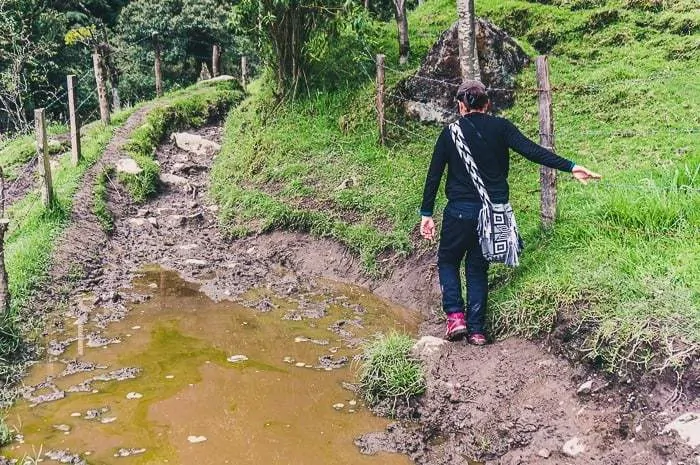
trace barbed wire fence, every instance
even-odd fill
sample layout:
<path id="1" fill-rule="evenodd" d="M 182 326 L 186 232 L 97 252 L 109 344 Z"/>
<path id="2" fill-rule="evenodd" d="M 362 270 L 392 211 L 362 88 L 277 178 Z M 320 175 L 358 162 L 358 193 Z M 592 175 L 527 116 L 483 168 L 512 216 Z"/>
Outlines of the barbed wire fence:
<path id="1" fill-rule="evenodd" d="M 386 91 L 386 82 L 376 82 L 377 76 L 390 76 L 393 82 L 404 83 L 409 81 L 439 85 L 454 95 L 462 80 L 461 77 L 443 79 L 422 75 L 414 70 L 399 69 L 386 65 L 386 59 L 372 53 L 369 47 L 365 43 L 365 53 L 368 59 L 377 63 L 378 70 L 372 75 L 365 65 L 361 65 L 362 72 L 371 81 L 375 81 L 376 92 L 375 101 L 375 108 L 378 118 L 378 129 L 380 143 L 386 132 L 385 125 L 409 138 L 417 139 L 432 145 L 437 141 L 437 134 L 433 137 L 415 129 L 415 122 L 409 124 L 399 119 L 386 117 L 385 105 L 388 101 L 395 106 L 404 106 L 419 103 L 426 103 L 402 94 L 401 85 L 394 85 L 391 90 Z M 541 98 L 543 94 L 558 94 L 567 93 L 581 96 L 597 93 L 612 86 L 657 83 L 664 79 L 672 79 L 683 75 L 682 73 L 662 71 L 644 78 L 632 77 L 605 81 L 599 84 L 560 84 L 545 88 L 539 86 L 529 87 L 486 87 L 490 96 L 497 93 L 506 94 L 513 98 L 518 97 Z M 561 131 L 539 129 L 540 143 L 545 138 L 554 139 L 555 135 L 585 137 L 592 136 L 610 139 L 636 138 L 665 136 L 669 138 L 700 133 L 700 126 L 690 126 L 682 127 L 668 125 L 654 128 L 620 128 Z M 700 189 L 691 185 L 682 184 L 671 186 L 661 186 L 647 180 L 642 183 L 636 184 L 603 180 L 596 184 L 598 188 L 627 190 L 650 194 L 665 194 L 671 192 L 677 192 L 694 195 L 700 193 Z M 457 120 L 456 101 L 453 118 Z"/>

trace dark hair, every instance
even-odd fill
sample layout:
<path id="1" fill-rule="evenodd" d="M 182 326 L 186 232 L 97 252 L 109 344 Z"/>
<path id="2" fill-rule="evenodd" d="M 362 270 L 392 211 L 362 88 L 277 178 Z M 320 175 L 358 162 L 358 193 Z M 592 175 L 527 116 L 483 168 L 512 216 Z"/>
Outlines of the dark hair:
<path id="1" fill-rule="evenodd" d="M 456 94 L 456 99 L 462 102 L 470 109 L 481 109 L 485 108 L 489 101 L 487 90 L 483 83 L 477 80 L 465 80 L 459 87 Z"/>
<path id="2" fill-rule="evenodd" d="M 463 103 L 470 109 L 483 109 L 487 105 L 489 101 L 489 97 L 487 93 L 483 92 L 479 89 L 473 88 L 461 93 L 457 94 L 456 98 Z"/>

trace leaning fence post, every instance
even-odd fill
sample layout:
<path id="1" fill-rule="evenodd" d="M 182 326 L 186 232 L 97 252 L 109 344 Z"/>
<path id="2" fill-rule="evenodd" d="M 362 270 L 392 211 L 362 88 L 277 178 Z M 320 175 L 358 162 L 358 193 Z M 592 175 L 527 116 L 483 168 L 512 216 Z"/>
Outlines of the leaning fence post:
<path id="1" fill-rule="evenodd" d="M 386 141 L 386 131 L 385 124 L 386 126 L 384 107 L 385 79 L 385 55 L 381 54 L 376 55 L 376 106 L 379 134 L 379 140 L 381 145 L 385 145 Z"/>
<path id="2" fill-rule="evenodd" d="M 4 185 L 4 176 L 1 166 L 0 168 L 0 310 L 3 316 L 8 315 L 10 308 L 10 296 L 7 273 L 5 265 L 4 242 L 4 237 L 10 221 L 4 217 L 5 194 Z"/>
<path id="3" fill-rule="evenodd" d="M 554 129 L 552 110 L 552 98 L 549 74 L 548 60 L 546 55 L 536 56 L 536 66 L 539 101 L 539 121 L 540 143 L 543 146 L 553 151 L 555 150 Z M 553 225 L 556 217 L 556 198 L 557 194 L 556 181 L 556 169 L 543 166 L 540 169 L 541 199 L 541 220 L 543 227 L 548 228 Z"/>
<path id="4" fill-rule="evenodd" d="M 154 71 L 155 77 L 156 97 L 162 97 L 163 93 L 162 77 L 161 62 L 161 47 L 159 39 L 159 36 L 157 32 L 153 32 L 152 35 L 153 44 L 155 57 L 154 62 Z"/>
<path id="5" fill-rule="evenodd" d="M 97 46 L 95 49 L 92 56 L 93 60 L 93 65 L 96 82 L 99 104 L 101 120 L 104 125 L 110 125 L 110 113 L 109 102 L 107 94 L 106 79 L 104 65 L 104 56 L 103 58 L 101 47 Z"/>
<path id="6" fill-rule="evenodd" d="M 248 79 L 247 61 L 247 57 L 242 55 L 241 60 L 241 84 L 244 89 L 246 88 Z"/>
<path id="7" fill-rule="evenodd" d="M 219 44 L 214 44 L 212 48 L 212 77 L 217 77 L 220 73 L 220 60 L 221 50 Z"/>
<path id="8" fill-rule="evenodd" d="M 45 207 L 49 207 L 53 204 L 54 198 L 51 168 L 49 159 L 47 138 L 45 116 L 45 108 L 35 110 L 35 126 L 36 132 L 38 153 L 39 157 L 38 162 L 39 171 L 41 179 L 41 190 L 42 202 Z"/>
<path id="9" fill-rule="evenodd" d="M 71 159 L 73 166 L 77 166 L 81 160 L 81 152 L 80 125 L 79 116 L 77 112 L 77 94 L 76 75 L 68 75 L 67 80 L 69 111 L 70 134 L 71 140 Z"/>

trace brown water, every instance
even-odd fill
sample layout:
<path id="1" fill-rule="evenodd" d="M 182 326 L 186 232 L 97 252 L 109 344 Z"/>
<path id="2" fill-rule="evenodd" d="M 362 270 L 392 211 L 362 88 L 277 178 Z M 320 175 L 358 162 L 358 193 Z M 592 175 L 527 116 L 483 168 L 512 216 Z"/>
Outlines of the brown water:
<path id="1" fill-rule="evenodd" d="M 135 367 L 142 369 L 136 378 L 119 381 L 93 381 L 89 392 L 67 393 L 64 399 L 32 406 L 28 400 L 22 400 L 7 414 L 7 422 L 23 434 L 23 442 L 10 445 L 1 452 L 11 457 L 36 456 L 42 451 L 67 449 L 94 464 L 196 464 L 200 465 L 319 464 L 409 464 L 408 459 L 399 455 L 363 456 L 353 444 L 353 439 L 362 433 L 384 429 L 386 421 L 373 416 L 353 393 L 341 387 L 343 381 L 354 381 L 353 366 L 329 370 L 319 367 L 319 356 L 351 357 L 358 352 L 327 328 L 337 321 L 358 319 L 357 304 L 366 309 L 359 324 L 347 323 L 343 326 L 360 338 L 393 328 L 414 330 L 401 309 L 394 308 L 361 289 L 324 282 L 322 292 L 310 297 L 317 302 L 331 302 L 324 318 L 283 321 L 282 316 L 299 305 L 294 299 L 268 296 L 278 308 L 264 314 L 231 302 L 215 303 L 172 273 L 156 269 L 148 271 L 136 284 L 137 290 L 156 294 L 148 303 L 134 306 L 126 318 L 109 326 L 102 334 L 108 338 L 117 337 L 123 342 L 100 348 L 84 347 L 84 356 L 79 356 L 79 344 L 75 341 L 59 359 L 35 365 L 24 384 L 33 385 L 53 376 L 58 390 L 65 390 L 90 378 L 122 368 Z M 108 368 L 60 377 L 68 358 L 93 362 Z M 133 456 L 116 458 L 122 448 L 146 451 Z M 97 419 L 85 419 L 89 409 L 103 409 Z M 249 360 L 232 363 L 226 359 L 233 355 L 245 355 Z M 327 345 L 297 340 L 301 337 L 329 341 Z M 268 295 L 269 291 L 259 290 L 248 297 Z M 142 397 L 127 399 L 128 393 L 137 393 Z M 81 330 L 87 334 L 95 329 L 87 326 Z M 334 407 L 338 402 L 345 405 L 338 411 Z"/>

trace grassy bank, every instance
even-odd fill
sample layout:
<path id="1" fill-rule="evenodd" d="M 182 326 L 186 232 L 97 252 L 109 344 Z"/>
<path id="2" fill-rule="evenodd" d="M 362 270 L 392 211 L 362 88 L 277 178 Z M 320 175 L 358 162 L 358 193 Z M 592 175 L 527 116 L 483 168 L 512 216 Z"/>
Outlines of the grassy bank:
<path id="1" fill-rule="evenodd" d="M 690 1 L 680 1 L 657 12 L 656 2 L 597 0 L 553 1 L 551 5 L 515 0 L 477 2 L 477 13 L 494 21 L 513 34 L 530 54 L 548 52 L 555 91 L 554 108 L 559 153 L 606 175 L 603 182 L 585 188 L 562 175 L 559 190 L 559 217 L 554 231 L 544 233 L 538 226 L 538 168 L 515 154 L 510 175 L 512 198 L 527 246 L 520 269 L 493 267 L 490 318 L 494 335 L 538 337 L 554 330 L 571 354 L 582 355 L 608 369 L 679 367 L 687 363 L 700 347 L 700 157 L 696 134 L 700 125 L 700 87 L 694 76 L 699 73 L 698 12 Z M 278 105 L 264 80 L 251 88 L 252 95 L 228 116 L 224 147 L 213 172 L 212 196 L 221 204 L 221 223 L 234 236 L 280 228 L 303 230 L 340 240 L 361 256 L 368 270 L 378 272 L 386 253 L 406 254 L 428 246 L 417 241 L 417 214 L 427 163 L 440 128 L 402 120 L 399 113 L 391 110 L 388 147 L 378 147 L 373 108 L 372 53 L 383 51 L 391 68 L 398 68 L 394 25 L 387 24 L 377 47 L 368 50 L 368 60 L 357 64 L 367 77 L 338 92 L 318 92 L 295 102 Z M 413 54 L 409 68 L 387 73 L 390 86 L 415 71 L 430 46 L 456 18 L 453 1 L 434 0 L 413 11 L 409 17 Z M 533 68 L 520 75 L 516 104 L 505 114 L 537 140 L 537 109 Z"/>
<path id="2" fill-rule="evenodd" d="M 5 319 L 0 329 L 0 355 L 0 370 L 7 369 L 7 357 L 16 350 L 20 342 L 20 336 L 15 322 L 36 288 L 45 276 L 55 241 L 68 224 L 72 205 L 72 198 L 79 187 L 84 173 L 101 155 L 116 129 L 122 125 L 134 110 L 130 109 L 113 115 L 111 125 L 106 127 L 98 124 L 92 124 L 84 128 L 82 139 L 82 150 L 83 160 L 76 168 L 71 165 L 69 152 L 62 154 L 57 159 L 59 163 L 58 168 L 53 171 L 53 182 L 56 198 L 55 204 L 49 209 L 44 208 L 38 191 L 34 190 L 8 208 L 7 215 L 11 221 L 9 230 L 5 237 L 5 260 L 9 278 L 10 291 L 12 297 L 10 314 Z M 5 149 L 23 147 L 25 137 L 19 142 L 13 142 L 7 145 Z"/>
<path id="3" fill-rule="evenodd" d="M 203 126 L 207 120 L 223 116 L 229 108 L 243 99 L 244 93 L 236 81 L 227 81 L 214 84 L 202 84 L 171 94 L 167 98 L 159 100 L 158 106 L 148 114 L 143 124 L 135 130 L 125 145 L 126 150 L 143 171 L 136 175 L 120 174 L 119 178 L 126 186 L 135 200 L 142 201 L 156 192 L 160 168 L 154 157 L 156 147 L 169 132 L 183 128 Z"/>

